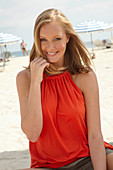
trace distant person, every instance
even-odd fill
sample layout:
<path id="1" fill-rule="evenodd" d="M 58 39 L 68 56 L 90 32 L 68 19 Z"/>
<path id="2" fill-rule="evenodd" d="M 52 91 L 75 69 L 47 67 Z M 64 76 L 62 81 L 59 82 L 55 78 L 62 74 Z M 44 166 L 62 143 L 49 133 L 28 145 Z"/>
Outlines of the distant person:
<path id="1" fill-rule="evenodd" d="M 5 44 L 4 47 L 6 50 L 7 53 L 7 46 Z"/>
<path id="2" fill-rule="evenodd" d="M 106 45 L 106 48 L 111 48 L 111 47 L 104 38 L 103 43 L 105 47 Z"/>
<path id="3" fill-rule="evenodd" d="M 4 45 L 5 52 L 4 50 L 5 57 L 4 55 L 5 59 L 8 58 L 7 55 L 7 47 L 8 46 Z"/>
<path id="4" fill-rule="evenodd" d="M 26 49 L 27 44 L 23 41 L 25 40 L 23 40 L 20 45 L 23 52 L 24 57 L 25 55 L 25 51 L 28 56 L 28 51 Z"/>
<path id="5" fill-rule="evenodd" d="M 7 47 L 8 46 L 4 45 L 4 60 L 6 61 L 10 61 L 9 58 L 10 56 L 11 58 L 11 54 L 8 50 L 7 52 Z"/>

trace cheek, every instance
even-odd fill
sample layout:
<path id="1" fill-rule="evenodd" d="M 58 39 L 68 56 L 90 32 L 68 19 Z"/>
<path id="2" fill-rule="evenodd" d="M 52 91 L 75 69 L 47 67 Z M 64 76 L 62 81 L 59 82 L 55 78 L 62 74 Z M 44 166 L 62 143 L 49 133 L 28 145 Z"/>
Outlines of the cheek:
<path id="1" fill-rule="evenodd" d="M 41 43 L 41 45 L 40 46 L 42 51 L 44 51 L 45 47 L 45 45 Z"/>
<path id="2" fill-rule="evenodd" d="M 57 44 L 57 49 L 64 51 L 66 48 L 66 44 L 64 43 L 59 43 L 61 44 Z"/>

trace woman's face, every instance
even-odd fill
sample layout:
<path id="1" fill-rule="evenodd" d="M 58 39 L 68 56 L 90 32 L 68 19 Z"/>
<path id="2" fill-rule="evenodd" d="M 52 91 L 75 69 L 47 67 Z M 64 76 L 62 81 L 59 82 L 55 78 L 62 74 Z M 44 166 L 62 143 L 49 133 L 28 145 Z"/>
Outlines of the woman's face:
<path id="1" fill-rule="evenodd" d="M 49 23 L 42 26 L 40 30 L 40 35 L 41 49 L 44 55 L 46 55 L 47 59 L 57 67 L 61 67 L 64 66 L 64 54 L 66 49 L 66 45 L 69 40 L 69 39 L 66 34 L 61 24 L 57 21 L 53 21 Z"/>

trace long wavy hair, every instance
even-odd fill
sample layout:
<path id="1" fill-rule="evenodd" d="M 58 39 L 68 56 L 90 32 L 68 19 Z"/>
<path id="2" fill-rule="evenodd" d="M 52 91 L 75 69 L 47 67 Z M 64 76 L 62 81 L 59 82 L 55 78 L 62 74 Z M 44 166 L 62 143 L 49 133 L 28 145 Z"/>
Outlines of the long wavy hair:
<path id="1" fill-rule="evenodd" d="M 69 69 L 67 70 L 72 74 L 85 73 L 89 72 L 90 69 L 91 71 L 91 57 L 88 51 L 83 42 L 82 42 L 71 24 L 62 12 L 56 9 L 48 9 L 41 13 L 37 18 L 35 22 L 34 31 L 34 41 L 30 54 L 29 66 L 26 68 L 30 68 L 30 62 L 34 60 L 37 56 L 41 56 L 47 60 L 49 62 L 47 59 L 47 57 L 43 54 L 41 50 L 40 37 L 40 30 L 43 25 L 51 22 L 54 20 L 55 20 L 61 23 L 67 36 L 70 36 L 69 41 L 67 44 L 66 50 L 64 56 L 64 67 L 60 68 L 55 68 L 55 67 L 51 62 L 49 66 L 49 67 L 44 69 L 44 70 L 48 75 L 52 74 L 56 74 L 64 72 L 65 69 Z"/>

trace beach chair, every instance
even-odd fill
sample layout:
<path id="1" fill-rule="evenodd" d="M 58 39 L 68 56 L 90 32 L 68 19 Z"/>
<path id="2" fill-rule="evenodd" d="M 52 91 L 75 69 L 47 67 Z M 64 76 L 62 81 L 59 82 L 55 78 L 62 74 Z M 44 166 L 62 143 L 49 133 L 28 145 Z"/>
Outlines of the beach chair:
<path id="1" fill-rule="evenodd" d="M 104 46 L 103 42 L 101 41 L 103 40 L 97 40 L 93 42 L 96 47 L 99 47 Z"/>
<path id="2" fill-rule="evenodd" d="M 101 40 L 98 40 L 94 41 L 95 47 L 97 47 L 101 49 L 110 48 L 111 48 L 111 45 L 109 41 L 105 39 Z"/>

